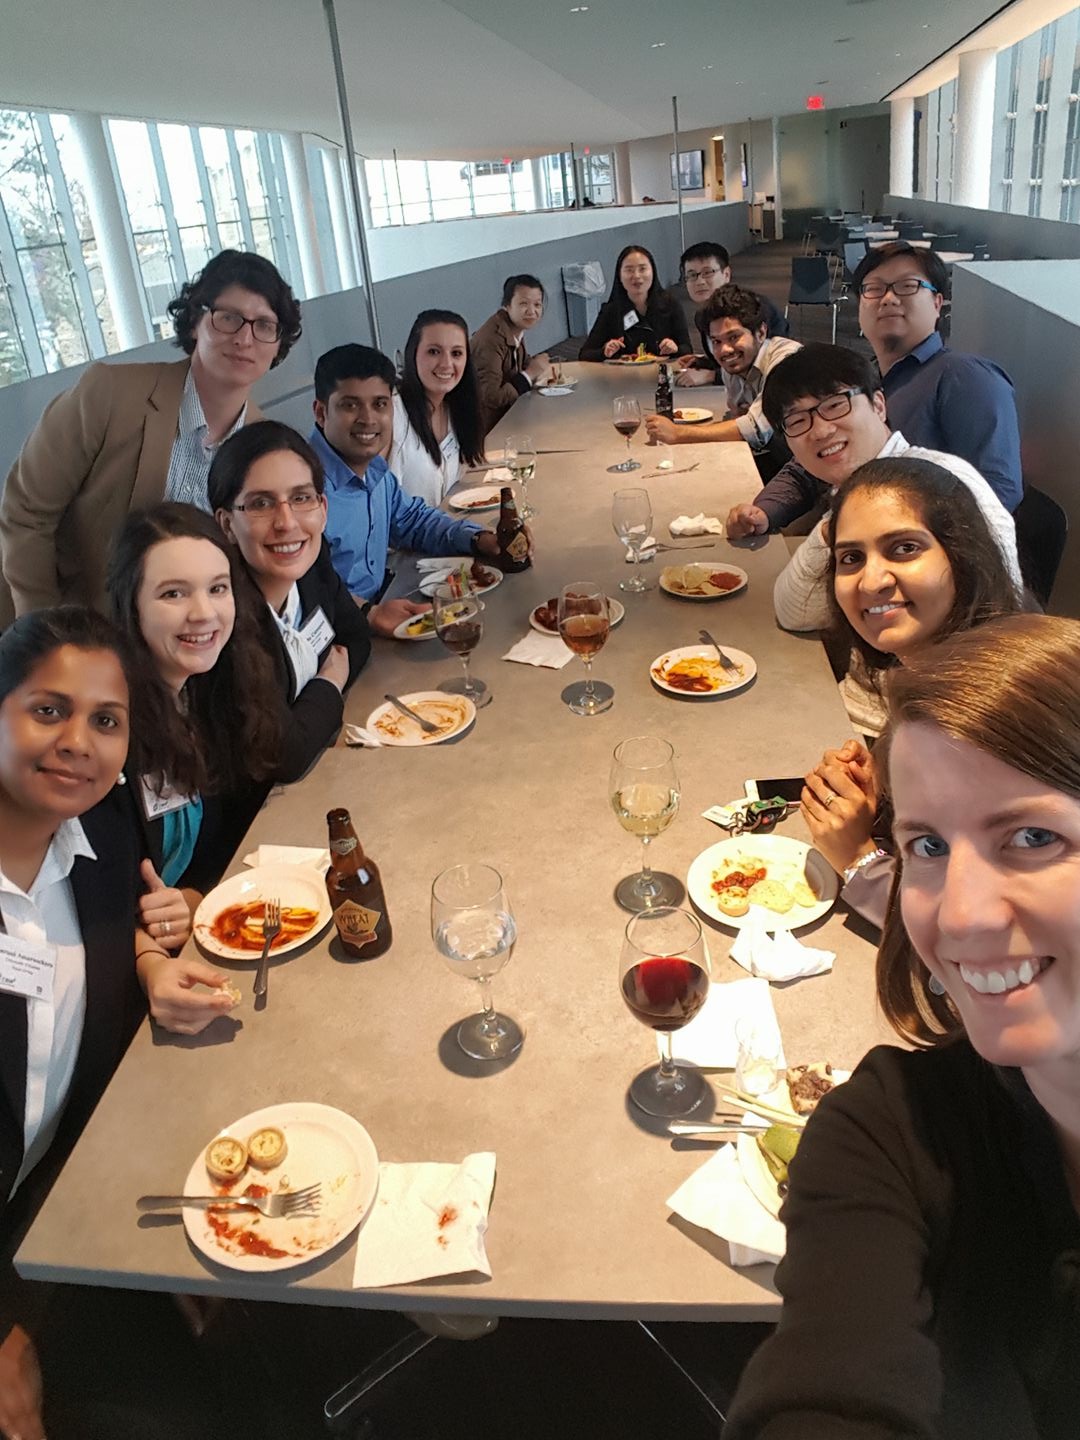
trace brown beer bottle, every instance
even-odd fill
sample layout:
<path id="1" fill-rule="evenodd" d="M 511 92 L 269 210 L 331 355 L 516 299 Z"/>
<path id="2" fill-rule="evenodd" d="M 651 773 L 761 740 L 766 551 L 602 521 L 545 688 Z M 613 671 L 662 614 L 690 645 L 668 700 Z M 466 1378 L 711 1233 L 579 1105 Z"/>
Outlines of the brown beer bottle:
<path id="1" fill-rule="evenodd" d="M 500 570 L 508 574 L 521 572 L 530 567 L 529 543 L 524 524 L 518 513 L 513 492 L 510 486 L 502 486 L 501 491 L 501 501 L 500 514 L 496 532 L 499 550 L 494 562 Z"/>
<path id="2" fill-rule="evenodd" d="M 385 954 L 392 942 L 392 928 L 378 866 L 365 855 L 357 836 L 348 809 L 334 809 L 327 814 L 331 863 L 326 875 L 327 889 L 339 937 L 346 953 L 362 958 L 372 958 Z"/>
<path id="3" fill-rule="evenodd" d="M 659 378 L 655 393 L 655 409 L 657 414 L 671 418 L 674 410 L 673 393 L 667 364 L 661 364 L 659 368 Z"/>

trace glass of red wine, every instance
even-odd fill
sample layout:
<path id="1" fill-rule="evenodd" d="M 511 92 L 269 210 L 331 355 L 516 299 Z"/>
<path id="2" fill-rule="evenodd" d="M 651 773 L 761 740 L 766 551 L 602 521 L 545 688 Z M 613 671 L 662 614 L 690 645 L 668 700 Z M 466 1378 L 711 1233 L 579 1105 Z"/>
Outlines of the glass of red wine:
<path id="1" fill-rule="evenodd" d="M 621 996 L 636 1018 L 659 1033 L 662 1047 L 660 1064 L 641 1072 L 630 1085 L 629 1095 L 638 1108 L 651 1115 L 672 1118 L 689 1114 L 712 1095 L 702 1074 L 697 1068 L 674 1064 L 671 1035 L 692 1020 L 707 999 L 711 964 L 699 920 L 689 910 L 667 907 L 644 910 L 631 919 L 626 928 L 619 970 Z"/>
<path id="2" fill-rule="evenodd" d="M 442 682 L 439 687 L 442 691 L 466 696 L 478 709 L 491 702 L 491 695 L 486 683 L 472 676 L 469 667 L 470 657 L 483 635 L 483 603 L 472 591 L 461 594 L 450 584 L 439 584 L 433 594 L 433 609 L 436 633 L 449 650 L 462 661 L 464 678 Z"/>
<path id="3" fill-rule="evenodd" d="M 627 472 L 641 468 L 640 463 L 633 459 L 630 446 L 631 439 L 640 426 L 642 420 L 640 405 L 636 397 L 620 396 L 613 400 L 613 423 L 616 431 L 626 439 L 627 450 L 625 460 L 608 467 L 609 473 L 618 473 Z"/>
<path id="4" fill-rule="evenodd" d="M 593 582 L 574 582 L 562 588 L 559 596 L 557 613 L 559 633 L 567 647 L 582 658 L 586 671 L 586 681 L 572 684 L 563 691 L 562 700 L 574 714 L 592 716 L 611 708 L 614 696 L 613 687 L 606 683 L 593 681 L 592 661 L 608 638 L 610 623 L 608 600 L 603 590 Z"/>

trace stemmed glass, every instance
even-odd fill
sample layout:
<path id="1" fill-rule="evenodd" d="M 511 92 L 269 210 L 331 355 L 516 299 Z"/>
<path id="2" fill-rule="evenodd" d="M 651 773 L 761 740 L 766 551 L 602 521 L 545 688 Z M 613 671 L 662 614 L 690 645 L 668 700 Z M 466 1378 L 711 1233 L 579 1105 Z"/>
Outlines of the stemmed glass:
<path id="1" fill-rule="evenodd" d="M 535 517 L 536 511 L 528 502 L 528 483 L 535 474 L 537 455 L 533 440 L 527 435 L 507 436 L 504 447 L 504 458 L 513 478 L 520 488 L 520 503 L 518 507 L 519 515 L 523 521 Z"/>
<path id="2" fill-rule="evenodd" d="M 650 870 L 647 850 L 652 839 L 667 829 L 678 811 L 680 796 L 671 743 L 658 737 L 638 736 L 623 741 L 615 748 L 610 773 L 610 798 L 617 819 L 625 831 L 640 837 L 642 844 L 642 866 L 639 874 L 625 877 L 616 887 L 615 898 L 622 908 L 634 912 L 679 904 L 685 897 L 684 886 L 674 875 Z"/>
<path id="3" fill-rule="evenodd" d="M 698 1069 L 677 1067 L 672 1059 L 671 1033 L 687 1024 L 698 1013 L 708 993 L 710 963 L 699 920 L 687 910 L 666 907 L 642 911 L 631 919 L 626 928 L 619 970 L 621 995 L 635 1017 L 662 1035 L 661 1062 L 637 1075 L 628 1092 L 634 1103 L 647 1114 L 669 1118 L 690 1114 L 711 1092 Z"/>
<path id="4" fill-rule="evenodd" d="M 635 397 L 619 396 L 613 400 L 613 424 L 618 433 L 626 438 L 627 453 L 623 461 L 608 467 L 608 473 L 627 472 L 641 468 L 640 463 L 633 459 L 630 446 L 631 439 L 640 426 L 642 417 L 639 402 Z"/>
<path id="5" fill-rule="evenodd" d="M 612 520 L 614 531 L 630 552 L 636 568 L 641 564 L 640 552 L 651 532 L 653 520 L 649 493 L 644 487 L 617 490 L 613 495 Z M 619 582 L 619 589 L 633 593 L 645 592 L 654 587 L 635 569 L 629 579 Z"/>
<path id="6" fill-rule="evenodd" d="M 436 586 L 433 597 L 433 608 L 436 633 L 449 650 L 462 661 L 464 678 L 442 682 L 439 687 L 443 692 L 464 695 L 479 709 L 489 703 L 492 696 L 485 682 L 472 677 L 469 667 L 470 657 L 483 635 L 483 605 L 479 598 L 471 592 L 459 595 L 449 583 Z"/>
<path id="7" fill-rule="evenodd" d="M 614 695 L 613 687 L 604 682 L 594 682 L 592 676 L 592 660 L 606 642 L 610 628 L 609 608 L 606 595 L 601 588 L 590 582 L 574 582 L 561 589 L 558 602 L 558 626 L 560 635 L 566 645 L 583 659 L 586 670 L 585 681 L 572 684 L 563 691 L 562 699 L 575 714 L 591 717 L 610 708 Z"/>
<path id="8" fill-rule="evenodd" d="M 512 1019 L 494 1011 L 491 989 L 492 979 L 509 961 L 516 939 L 516 924 L 499 872 L 487 864 L 471 863 L 452 866 L 438 875 L 433 883 L 431 902 L 431 931 L 436 947 L 452 971 L 479 983 L 483 1011 L 461 1022 L 457 1030 L 457 1042 L 466 1054 L 477 1060 L 503 1059 L 516 1053 L 524 1039 L 522 1028 Z"/>

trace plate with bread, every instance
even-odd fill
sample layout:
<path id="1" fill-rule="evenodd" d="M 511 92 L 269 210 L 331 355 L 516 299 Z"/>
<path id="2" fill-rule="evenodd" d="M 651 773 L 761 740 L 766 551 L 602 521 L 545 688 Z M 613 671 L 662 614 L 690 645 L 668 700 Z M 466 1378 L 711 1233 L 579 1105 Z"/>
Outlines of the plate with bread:
<path id="1" fill-rule="evenodd" d="M 839 893 L 839 878 L 823 856 L 803 841 L 777 834 L 750 835 L 728 838 L 709 847 L 694 859 L 687 875 L 687 890 L 697 908 L 720 924 L 741 930 L 756 916 L 764 916 L 767 930 L 796 930 L 817 921 L 830 911 Z"/>

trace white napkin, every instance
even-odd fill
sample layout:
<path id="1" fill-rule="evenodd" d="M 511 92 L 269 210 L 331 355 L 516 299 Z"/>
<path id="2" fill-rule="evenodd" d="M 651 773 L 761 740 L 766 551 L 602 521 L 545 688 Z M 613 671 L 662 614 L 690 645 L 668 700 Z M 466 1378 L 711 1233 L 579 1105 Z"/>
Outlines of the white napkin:
<path id="1" fill-rule="evenodd" d="M 673 1053 L 677 1058 L 706 1069 L 735 1069 L 738 1051 L 734 1028 L 739 1021 L 749 1018 L 761 1032 L 774 1031 L 779 1038 L 779 1026 L 767 980 L 761 977 L 711 985 L 705 1004 L 694 1019 L 672 1037 Z M 781 1042 L 778 1051 L 778 1068 L 786 1068 L 786 1061 Z"/>
<path id="2" fill-rule="evenodd" d="M 657 542 L 656 537 L 650 534 L 645 539 L 640 548 L 640 559 L 647 560 L 654 558 L 657 552 Z M 633 563 L 633 554 L 629 547 L 627 547 L 627 553 L 625 558 L 627 563 Z"/>
<path id="3" fill-rule="evenodd" d="M 509 468 L 505 466 L 499 466 L 487 470 L 487 480 L 491 483 L 500 485 L 512 483 L 514 478 Z"/>
<path id="4" fill-rule="evenodd" d="M 573 660 L 574 655 L 558 635 L 545 635 L 531 629 L 528 634 L 518 642 L 501 658 L 505 660 L 541 667 L 560 669 Z"/>
<path id="5" fill-rule="evenodd" d="M 715 517 L 706 517 L 703 512 L 693 517 L 682 515 L 677 517 L 670 522 L 669 527 L 670 534 L 674 537 L 685 537 L 705 535 L 710 534 L 722 536 L 726 533 L 722 522 Z"/>
<path id="6" fill-rule="evenodd" d="M 382 742 L 374 732 L 362 726 L 354 724 L 346 724 L 343 728 L 345 743 L 350 746 L 369 748 L 382 748 Z"/>
<path id="7" fill-rule="evenodd" d="M 833 966 L 836 953 L 803 946 L 789 930 L 778 930 L 773 934 L 768 933 L 768 920 L 758 907 L 751 907 L 748 923 L 740 932 L 731 949 L 730 956 L 752 974 L 773 982 L 782 982 L 828 972 Z"/>
<path id="8" fill-rule="evenodd" d="M 359 1234 L 353 1280 L 354 1288 L 370 1288 L 411 1283 L 439 1276 L 473 1273 L 492 1276 L 484 1244 L 497 1158 L 493 1152 L 476 1152 L 465 1157 L 461 1164 L 381 1164 L 377 1199 Z"/>
<path id="9" fill-rule="evenodd" d="M 421 578 L 420 589 L 425 595 L 433 595 L 435 588 L 463 565 L 470 566 L 472 562 L 472 556 L 457 556 L 455 557 L 423 558 L 416 560 L 417 572 Z"/>
<path id="10" fill-rule="evenodd" d="M 674 1212 L 693 1224 L 709 1230 L 729 1243 L 731 1263 L 737 1267 L 774 1262 L 783 1256 L 786 1246 L 786 1228 L 759 1203 L 743 1180 L 734 1145 L 726 1144 L 680 1186 L 666 1203 Z"/>
<path id="11" fill-rule="evenodd" d="M 330 863 L 330 853 L 326 848 L 307 847 L 273 844 L 261 844 L 254 851 L 243 857 L 243 863 L 252 868 L 268 864 L 303 865 L 312 867 L 320 871 L 325 871 Z"/>

